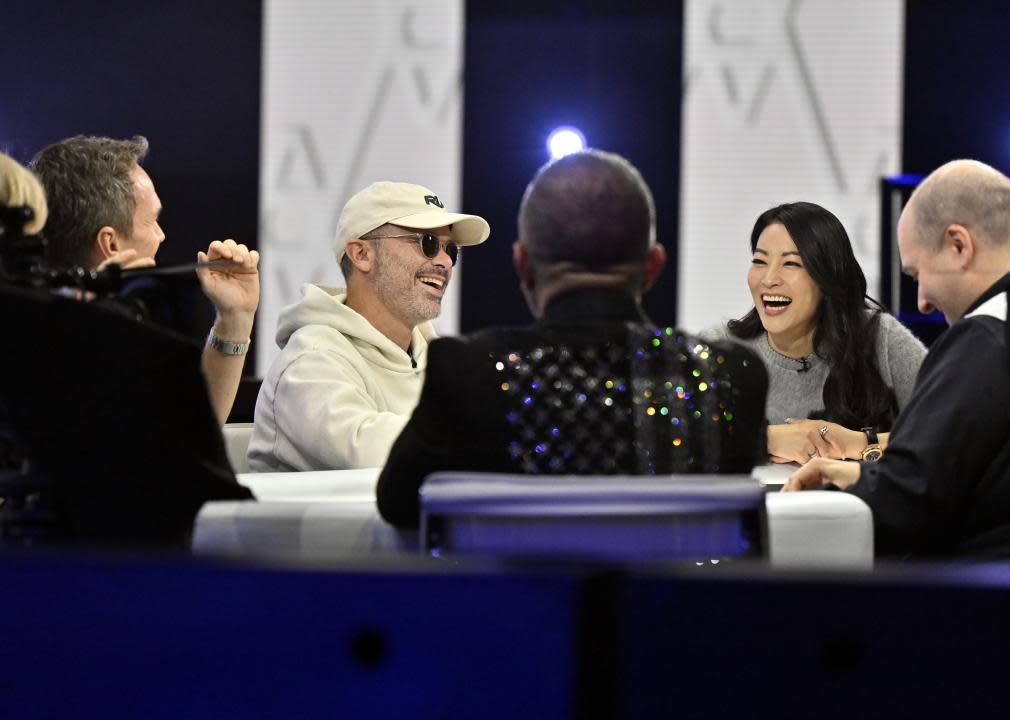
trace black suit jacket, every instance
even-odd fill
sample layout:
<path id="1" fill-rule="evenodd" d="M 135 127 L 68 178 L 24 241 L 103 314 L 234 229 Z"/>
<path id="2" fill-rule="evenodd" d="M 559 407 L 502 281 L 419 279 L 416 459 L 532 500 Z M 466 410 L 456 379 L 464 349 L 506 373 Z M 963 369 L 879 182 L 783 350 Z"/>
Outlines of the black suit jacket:
<path id="1" fill-rule="evenodd" d="M 419 523 L 418 491 L 425 477 L 434 471 L 457 470 L 535 474 L 639 474 L 749 472 L 765 450 L 764 426 L 767 374 L 759 358 L 741 345 L 706 343 L 672 328 L 659 328 L 649 322 L 634 299 L 619 290 L 585 288 L 555 299 L 538 325 L 519 329 L 490 329 L 460 338 L 442 338 L 430 345 L 425 383 L 418 407 L 395 443 L 377 484 L 379 513 L 390 523 L 411 528 Z"/>

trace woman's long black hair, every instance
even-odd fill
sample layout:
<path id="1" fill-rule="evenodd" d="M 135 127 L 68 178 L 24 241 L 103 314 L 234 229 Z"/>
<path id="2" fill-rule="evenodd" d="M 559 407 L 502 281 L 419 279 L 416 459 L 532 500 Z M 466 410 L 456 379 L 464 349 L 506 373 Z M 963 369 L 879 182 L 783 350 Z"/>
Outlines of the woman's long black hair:
<path id="1" fill-rule="evenodd" d="M 842 224 L 834 214 L 814 203 L 798 202 L 777 206 L 763 213 L 756 221 L 751 236 L 752 253 L 764 228 L 777 223 L 785 227 L 796 246 L 806 269 L 823 294 L 814 336 L 815 353 L 828 364 L 829 372 L 823 391 L 824 410 L 812 415 L 852 428 L 872 426 L 881 431 L 888 431 L 898 411 L 895 393 L 882 379 L 876 361 L 880 305 L 866 294 L 866 279 L 854 256 L 849 238 Z M 730 321 L 728 326 L 732 335 L 746 339 L 754 338 L 765 332 L 757 309 L 753 308 L 742 318 Z"/>

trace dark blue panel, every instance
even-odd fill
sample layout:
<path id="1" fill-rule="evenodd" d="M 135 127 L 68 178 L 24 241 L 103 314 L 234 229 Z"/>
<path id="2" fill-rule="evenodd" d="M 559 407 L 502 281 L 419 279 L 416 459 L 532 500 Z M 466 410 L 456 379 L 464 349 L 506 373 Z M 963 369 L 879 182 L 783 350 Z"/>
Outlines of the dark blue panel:
<path id="1" fill-rule="evenodd" d="M 995 166 L 1005 173 L 1010 171 L 1010 95 L 1007 91 L 1007 39 L 1010 35 L 1010 11 L 1003 0 L 975 0 L 959 3 L 942 0 L 915 0 L 905 4 L 906 26 L 903 120 L 903 167 L 908 172 L 927 173 L 949 160 L 960 158 L 974 158 Z"/>
<path id="2" fill-rule="evenodd" d="M 981 569 L 962 565 L 945 572 L 904 571 L 889 579 L 878 575 L 826 576 L 648 577 L 630 580 L 623 597 L 624 647 L 621 657 L 625 684 L 619 704 L 621 718 L 689 717 L 748 718 L 996 717 L 1005 715 L 1004 683 L 1007 640 L 1010 636 L 1010 592 L 1006 565 Z"/>
<path id="3" fill-rule="evenodd" d="M 0 565 L 0 611 L 5 619 L 0 646 L 0 693 L 5 717 L 139 717 L 154 719 L 244 717 L 443 717 L 466 718 L 565 717 L 571 713 L 575 687 L 579 582 L 570 575 L 497 574 L 441 571 L 437 562 L 388 570 L 325 572 L 222 569 L 181 562 L 115 562 L 83 558 L 13 559 L 8 555 Z"/>

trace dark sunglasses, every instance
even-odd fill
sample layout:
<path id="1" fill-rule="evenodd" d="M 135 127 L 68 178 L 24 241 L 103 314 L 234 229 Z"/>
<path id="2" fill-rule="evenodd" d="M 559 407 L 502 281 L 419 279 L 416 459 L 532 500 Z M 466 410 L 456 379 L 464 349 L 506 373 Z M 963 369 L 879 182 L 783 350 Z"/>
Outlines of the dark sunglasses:
<path id="1" fill-rule="evenodd" d="M 429 259 L 434 259 L 443 248 L 442 244 L 438 237 L 431 233 L 425 233 L 417 232 L 392 235 L 362 236 L 361 239 L 370 240 L 374 240 L 392 238 L 410 238 L 418 243 L 424 256 Z M 449 257 L 453 265 L 455 265 L 460 251 L 457 245 L 451 241 L 444 244 L 444 250 Z"/>

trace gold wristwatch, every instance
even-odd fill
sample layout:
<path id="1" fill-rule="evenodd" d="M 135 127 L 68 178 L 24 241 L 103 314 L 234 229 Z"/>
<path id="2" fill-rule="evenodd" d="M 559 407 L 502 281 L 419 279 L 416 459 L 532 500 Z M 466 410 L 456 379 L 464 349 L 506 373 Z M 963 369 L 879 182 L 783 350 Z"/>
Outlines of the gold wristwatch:
<path id="1" fill-rule="evenodd" d="M 867 436 L 867 447 L 861 452 L 861 460 L 874 462 L 879 460 L 883 454 L 883 450 L 879 442 L 875 429 L 872 427 L 864 427 L 860 429 Z"/>

